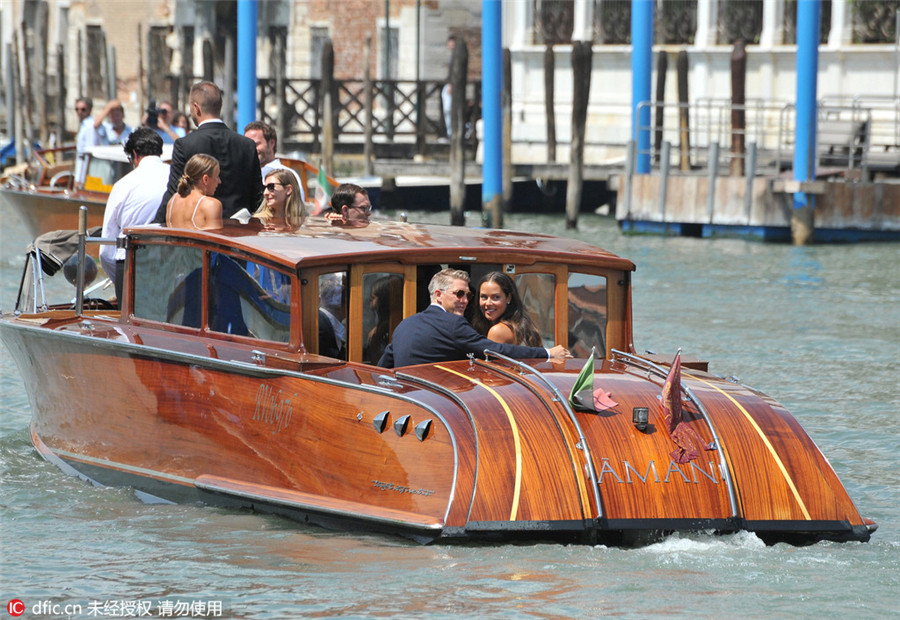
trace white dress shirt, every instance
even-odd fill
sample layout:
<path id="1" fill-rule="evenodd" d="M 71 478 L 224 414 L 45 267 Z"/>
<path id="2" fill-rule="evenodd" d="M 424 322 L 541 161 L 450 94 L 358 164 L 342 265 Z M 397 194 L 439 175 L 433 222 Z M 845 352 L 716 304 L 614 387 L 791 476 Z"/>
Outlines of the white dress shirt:
<path id="1" fill-rule="evenodd" d="M 94 127 L 94 119 L 89 116 L 81 122 L 76 138 L 75 184 L 82 186 L 86 177 L 87 152 L 89 148 L 101 143 L 101 139 L 98 135 Z"/>
<path id="2" fill-rule="evenodd" d="M 122 236 L 122 231 L 125 227 L 146 224 L 153 221 L 167 187 L 170 167 L 157 156 L 144 156 L 136 168 L 113 185 L 105 209 L 102 236 L 107 239 Z M 100 262 L 110 279 L 115 280 L 115 261 L 125 259 L 125 250 L 112 245 L 101 245 L 99 250 Z"/>

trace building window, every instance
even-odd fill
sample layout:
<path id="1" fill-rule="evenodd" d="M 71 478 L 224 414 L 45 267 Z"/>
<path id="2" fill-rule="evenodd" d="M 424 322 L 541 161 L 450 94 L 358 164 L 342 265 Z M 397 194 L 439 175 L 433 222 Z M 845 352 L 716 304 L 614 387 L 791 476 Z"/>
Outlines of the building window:
<path id="1" fill-rule="evenodd" d="M 719 5 L 719 9 L 717 29 L 717 40 L 719 44 L 733 44 L 740 40 L 747 44 L 759 44 L 763 20 L 763 0 L 722 0 Z"/>
<path id="2" fill-rule="evenodd" d="M 852 10 L 853 28 L 852 43 L 893 43 L 897 41 L 896 20 L 899 2 L 895 0 L 857 0 L 851 3 Z"/>
<path id="3" fill-rule="evenodd" d="M 379 60 L 380 75 L 386 80 L 397 79 L 398 75 L 399 39 L 399 29 L 394 27 L 390 27 L 390 36 L 388 53 L 389 59 L 389 66 L 385 67 L 385 48 L 386 44 L 384 27 L 380 28 L 381 48 L 381 52 Z"/>
<path id="4" fill-rule="evenodd" d="M 662 44 L 693 44 L 696 30 L 697 30 L 697 0 L 671 0 L 656 4 L 658 9 L 656 23 L 655 42 Z"/>
<path id="5" fill-rule="evenodd" d="M 160 245 L 139 246 L 135 251 L 133 312 L 135 317 L 172 324 L 197 328 L 201 327 L 202 255 L 200 249 L 191 247 Z"/>
<path id="6" fill-rule="evenodd" d="M 571 44 L 574 24 L 574 0 L 534 0 L 534 44 Z"/>
<path id="7" fill-rule="evenodd" d="M 102 99 L 106 98 L 106 92 L 104 76 L 104 69 L 107 65 L 106 46 L 105 36 L 101 26 L 89 25 L 86 29 L 86 73 L 86 91 L 88 96 Z"/>
<path id="8" fill-rule="evenodd" d="M 631 40 L 631 0 L 595 0 L 594 10 L 593 39 L 600 44 L 629 44 Z"/>
<path id="9" fill-rule="evenodd" d="M 315 26 L 311 28 L 311 36 L 310 75 L 312 79 L 322 79 L 322 59 L 325 45 L 329 38 L 328 27 Z"/>

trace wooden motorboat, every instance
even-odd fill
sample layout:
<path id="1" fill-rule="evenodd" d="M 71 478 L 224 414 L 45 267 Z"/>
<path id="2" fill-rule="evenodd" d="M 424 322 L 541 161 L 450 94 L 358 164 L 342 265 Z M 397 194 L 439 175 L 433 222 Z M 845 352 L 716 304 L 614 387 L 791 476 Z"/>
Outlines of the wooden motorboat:
<path id="1" fill-rule="evenodd" d="M 324 526 L 395 533 L 423 542 L 554 540 L 633 545 L 675 531 L 754 532 L 767 542 L 866 541 L 877 526 L 861 516 L 826 459 L 790 413 L 770 396 L 708 372 L 703 361 L 637 355 L 632 339 L 631 292 L 633 262 L 587 244 L 541 234 L 384 222 L 349 229 L 310 217 L 299 229 L 280 233 L 234 222 L 212 231 L 141 227 L 128 230 L 126 276 L 121 310 L 77 294 L 75 304 L 47 306 L 33 298 L 47 287 L 30 284 L 41 271 L 28 264 L 17 311 L 0 317 L 0 338 L 16 361 L 31 400 L 33 443 L 42 456 L 66 471 L 101 485 L 131 485 L 142 497 L 250 508 Z M 477 358 L 391 369 L 377 367 L 367 337 L 385 317 L 390 328 L 428 304 L 427 285 L 433 273 L 447 265 L 466 270 L 474 280 L 487 271 L 502 270 L 530 289 L 527 302 L 546 341 L 597 355 L 563 362 L 509 359 L 487 350 Z M 386 279 L 392 284 L 389 306 L 376 318 L 372 300 Z M 577 383 L 599 404 L 582 410 L 570 396 Z M 346 329 L 340 346 L 324 356 L 339 325 Z"/>
<path id="2" fill-rule="evenodd" d="M 21 174 L 11 173 L 0 178 L 0 208 L 12 210 L 19 214 L 32 238 L 56 230 L 77 228 L 78 210 L 82 205 L 87 207 L 88 227 L 102 226 L 106 203 L 113 184 L 133 169 L 120 145 L 91 146 L 86 156 L 86 176 L 84 186 L 75 188 L 73 173 L 76 147 L 70 146 L 34 151 L 32 161 Z M 308 183 L 310 179 L 316 180 L 318 169 L 302 160 L 282 158 L 283 163 L 297 171 L 300 176 L 306 196 L 311 196 Z M 163 161 L 170 161 L 173 147 L 170 143 L 163 146 Z M 329 184 L 336 186 L 338 182 L 329 176 Z"/>
<path id="3" fill-rule="evenodd" d="M 55 230 L 76 228 L 78 221 L 78 208 L 83 205 L 87 207 L 88 223 L 91 227 L 102 226 L 106 201 L 113 183 L 131 169 L 121 146 L 93 146 L 87 157 L 87 172 L 83 188 L 75 188 L 73 182 L 73 172 L 76 153 L 74 145 L 34 151 L 30 162 L 23 174 L 8 174 L 0 179 L 0 207 L 18 213 L 32 238 Z"/>

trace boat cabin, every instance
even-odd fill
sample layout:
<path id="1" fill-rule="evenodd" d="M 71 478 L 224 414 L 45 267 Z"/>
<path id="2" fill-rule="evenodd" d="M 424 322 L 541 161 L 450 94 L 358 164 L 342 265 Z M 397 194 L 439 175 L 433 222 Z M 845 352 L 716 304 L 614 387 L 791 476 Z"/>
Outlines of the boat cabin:
<path id="1" fill-rule="evenodd" d="M 363 228 L 345 228 L 311 217 L 298 231 L 285 233 L 267 231 L 255 222 L 243 225 L 229 223 L 214 234 L 154 227 L 134 230 L 129 238 L 123 319 L 138 325 L 152 324 L 174 332 L 210 336 L 251 346 L 276 348 L 285 355 L 301 355 L 372 364 L 377 362 L 395 327 L 405 317 L 424 309 L 430 302 L 428 284 L 435 273 L 448 266 L 469 273 L 472 287 L 487 273 L 499 270 L 512 276 L 547 348 L 562 343 L 577 357 L 587 357 L 594 347 L 601 358 L 610 347 L 630 351 L 629 284 L 633 263 L 586 244 L 539 235 L 507 231 L 419 225 L 399 222 L 374 222 Z M 473 294 L 468 310 L 478 310 Z"/>

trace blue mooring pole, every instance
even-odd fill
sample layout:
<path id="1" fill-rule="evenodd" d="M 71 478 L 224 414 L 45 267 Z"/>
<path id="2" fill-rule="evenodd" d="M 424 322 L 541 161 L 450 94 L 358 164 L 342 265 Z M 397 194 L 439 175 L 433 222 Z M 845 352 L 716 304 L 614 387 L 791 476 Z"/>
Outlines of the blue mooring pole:
<path id="1" fill-rule="evenodd" d="M 238 87 L 237 124 L 236 131 L 243 133 L 243 127 L 256 119 L 256 89 L 257 85 L 256 64 L 257 18 L 258 11 L 257 0 L 238 0 L 237 11 L 238 32 L 237 37 L 237 77 Z"/>
<path id="2" fill-rule="evenodd" d="M 797 48 L 796 67 L 797 79 L 796 102 L 796 130 L 793 168 L 794 180 L 803 183 L 812 180 L 815 175 L 816 151 L 818 45 L 821 9 L 819 0 L 798 0 L 797 5 Z M 805 191 L 798 191 L 793 194 L 793 209 L 791 227 L 793 242 L 799 246 L 812 242 L 815 198 Z"/>
<path id="3" fill-rule="evenodd" d="M 645 105 L 639 109 L 638 105 L 642 102 L 649 102 L 651 98 L 652 50 L 653 38 L 653 16 L 654 0 L 633 0 L 632 5 L 631 26 L 632 60 L 632 137 L 637 143 L 636 173 L 641 174 L 650 173 L 650 107 Z"/>
<path id="4" fill-rule="evenodd" d="M 482 204 L 484 223 L 497 226 L 502 207 L 502 173 L 503 165 L 501 99 L 502 77 L 502 17 L 501 0 L 482 0 L 482 107 L 483 129 Z"/>

